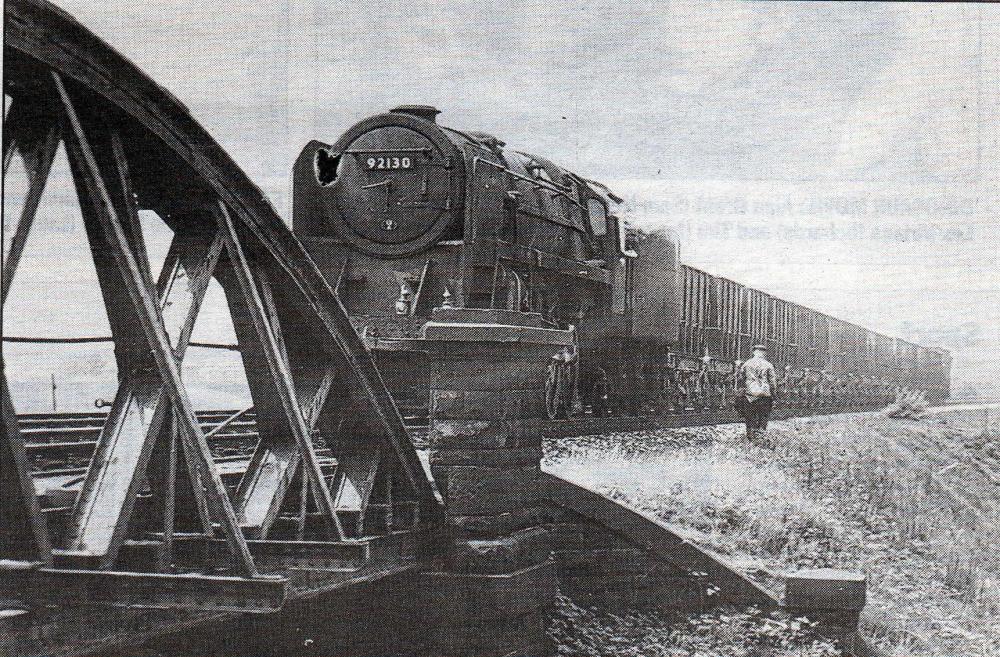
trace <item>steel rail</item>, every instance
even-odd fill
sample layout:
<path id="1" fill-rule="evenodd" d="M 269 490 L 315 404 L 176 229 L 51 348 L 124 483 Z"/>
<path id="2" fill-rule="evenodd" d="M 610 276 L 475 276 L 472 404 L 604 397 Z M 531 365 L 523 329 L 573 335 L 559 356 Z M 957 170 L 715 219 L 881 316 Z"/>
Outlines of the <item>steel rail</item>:
<path id="1" fill-rule="evenodd" d="M 733 411 L 728 409 L 718 409 L 706 412 L 673 413 L 658 415 L 600 417 L 586 416 L 557 420 L 538 420 L 535 427 L 543 436 L 550 439 L 616 432 L 648 431 L 662 429 L 675 429 L 736 423 L 740 421 Z M 877 407 L 869 405 L 864 407 L 826 407 L 804 408 L 777 407 L 772 414 L 773 421 L 802 417 L 837 414 L 851 412 L 873 412 Z M 423 423 L 408 426 L 415 443 L 421 443 L 429 428 L 429 424 Z M 30 443 L 25 447 L 34 451 L 58 450 L 64 444 Z M 44 469 L 34 472 L 35 477 L 45 477 L 63 473 L 65 471 Z M 227 439 L 229 435 L 216 435 L 210 430 L 205 436 L 214 438 L 212 443 Z M 250 439 L 257 435 L 253 430 L 239 434 L 238 438 Z M 68 450 L 78 446 L 76 442 L 64 445 Z M 85 468 L 72 470 L 82 472 Z"/>

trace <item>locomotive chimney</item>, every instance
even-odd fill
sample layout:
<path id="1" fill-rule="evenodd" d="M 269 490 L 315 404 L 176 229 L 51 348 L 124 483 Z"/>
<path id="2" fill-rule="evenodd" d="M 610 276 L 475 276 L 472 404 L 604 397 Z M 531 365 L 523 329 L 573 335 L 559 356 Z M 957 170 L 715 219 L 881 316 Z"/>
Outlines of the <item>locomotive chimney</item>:
<path id="1" fill-rule="evenodd" d="M 436 122 L 436 115 L 441 112 L 434 107 L 429 105 L 401 105 L 390 110 L 391 113 L 408 114 L 432 122 Z"/>

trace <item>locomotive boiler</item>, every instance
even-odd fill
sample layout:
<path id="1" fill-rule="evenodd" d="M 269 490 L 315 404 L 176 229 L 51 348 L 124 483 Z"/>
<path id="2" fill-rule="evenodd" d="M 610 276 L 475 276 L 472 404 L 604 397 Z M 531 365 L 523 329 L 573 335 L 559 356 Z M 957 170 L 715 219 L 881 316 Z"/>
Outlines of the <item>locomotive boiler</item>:
<path id="1" fill-rule="evenodd" d="M 561 167 L 546 158 L 516 150 L 494 135 L 445 127 L 437 122 L 438 109 L 411 104 L 360 121 L 333 143 L 309 142 L 295 162 L 293 173 L 293 228 L 347 309 L 357 330 L 376 358 L 401 408 L 426 408 L 428 389 L 420 331 L 437 307 L 489 308 L 498 323 L 505 312 L 534 313 L 543 325 L 575 329 L 576 343 L 550 363 L 545 399 L 550 417 L 567 416 L 589 408 L 594 414 L 686 411 L 724 406 L 731 397 L 736 362 L 758 341 L 768 344 L 790 398 L 801 404 L 845 406 L 884 397 L 895 387 L 922 388 L 935 397 L 947 396 L 948 352 L 910 345 L 679 263 L 679 242 L 668 232 L 630 231 L 622 219 L 622 200 L 607 187 Z"/>

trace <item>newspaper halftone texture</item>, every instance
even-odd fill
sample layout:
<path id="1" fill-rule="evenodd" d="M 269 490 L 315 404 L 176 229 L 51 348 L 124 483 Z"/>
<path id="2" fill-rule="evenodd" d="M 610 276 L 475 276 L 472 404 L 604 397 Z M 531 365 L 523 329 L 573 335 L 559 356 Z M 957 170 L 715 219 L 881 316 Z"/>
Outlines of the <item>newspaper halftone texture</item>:
<path id="1" fill-rule="evenodd" d="M 756 3 L 671 3 L 667 5 L 519 3 L 514 8 L 472 3 L 385 3 L 365 7 L 344 3 L 276 2 L 240 8 L 200 2 L 148 3 L 134 7 L 65 1 L 66 8 L 183 100 L 287 217 L 290 163 L 308 138 L 331 140 L 357 119 L 409 101 L 436 105 L 450 126 L 487 130 L 610 186 L 631 203 L 629 221 L 642 228 L 672 227 L 679 232 L 684 262 L 890 335 L 953 350 L 953 392 L 958 396 L 995 396 L 998 376 L 998 152 L 1000 148 L 997 8 L 989 5 Z M 84 244 L 41 220 L 21 267 L 44 274 L 50 263 Z M 11 335 L 35 329 L 44 316 L 19 299 L 15 288 L 5 330 Z M 91 297 L 71 295 L 81 333 L 101 329 L 101 319 L 85 330 Z M 32 397 L 46 388 L 44 372 L 33 385 Z"/>

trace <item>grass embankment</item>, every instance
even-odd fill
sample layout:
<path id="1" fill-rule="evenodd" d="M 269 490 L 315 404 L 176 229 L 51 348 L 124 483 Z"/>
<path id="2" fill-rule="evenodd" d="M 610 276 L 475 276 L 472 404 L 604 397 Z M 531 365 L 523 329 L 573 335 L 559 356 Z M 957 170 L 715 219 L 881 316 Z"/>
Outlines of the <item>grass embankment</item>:
<path id="1" fill-rule="evenodd" d="M 997 552 L 1000 541 L 1000 466 L 995 441 L 978 437 L 981 427 L 963 412 L 918 421 L 891 419 L 872 414 L 800 419 L 773 424 L 768 437 L 773 447 L 748 444 L 737 425 L 592 437 L 549 444 L 546 469 L 621 500 L 634 508 L 651 512 L 685 530 L 693 540 L 754 575 L 767 587 L 780 588 L 781 574 L 807 567 L 834 567 L 862 571 L 869 577 L 869 602 L 862 619 L 862 632 L 885 653 L 898 656 L 970 657 L 1000 655 L 1000 570 Z M 685 649 L 685 641 L 705 634 L 699 625 L 720 615 L 681 624 L 650 624 L 643 637 L 663 637 L 664 647 L 634 654 L 691 655 L 823 654 L 821 646 L 769 647 L 767 641 L 756 641 L 758 652 L 746 652 L 748 638 L 771 623 L 741 611 L 736 622 L 746 625 L 743 632 L 714 634 L 715 646 Z M 581 615 L 612 637 L 641 621 L 602 619 L 568 607 L 563 613 Z M 609 645 L 592 649 L 593 654 L 631 654 Z M 586 645 L 603 646 L 589 635 Z M 669 634 L 680 651 L 666 645 Z M 794 628 L 785 628 L 784 636 L 795 636 Z"/>

